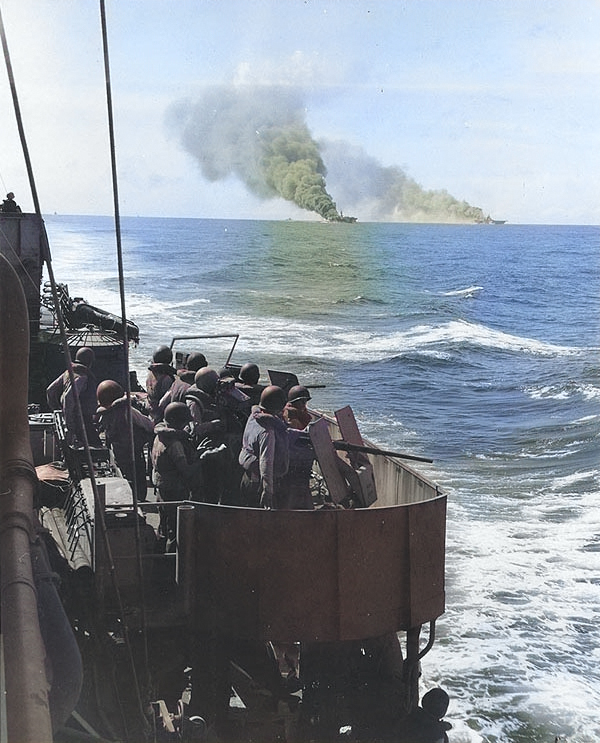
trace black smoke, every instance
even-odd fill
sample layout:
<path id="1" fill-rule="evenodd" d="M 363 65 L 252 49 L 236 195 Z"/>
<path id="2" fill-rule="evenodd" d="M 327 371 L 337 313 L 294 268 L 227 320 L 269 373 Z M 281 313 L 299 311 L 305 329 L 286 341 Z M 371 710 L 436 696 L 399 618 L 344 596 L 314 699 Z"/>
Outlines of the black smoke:
<path id="1" fill-rule="evenodd" d="M 317 145 L 305 123 L 305 114 L 300 95 L 296 91 L 268 86 L 255 87 L 221 87 L 208 89 L 199 100 L 180 102 L 173 107 L 169 115 L 170 120 L 179 132 L 183 146 L 197 161 L 205 178 L 212 182 L 235 174 L 252 193 L 262 198 L 282 197 L 304 209 L 315 212 L 325 219 L 334 220 L 338 218 L 336 206 L 326 187 L 325 180 L 326 170 Z"/>

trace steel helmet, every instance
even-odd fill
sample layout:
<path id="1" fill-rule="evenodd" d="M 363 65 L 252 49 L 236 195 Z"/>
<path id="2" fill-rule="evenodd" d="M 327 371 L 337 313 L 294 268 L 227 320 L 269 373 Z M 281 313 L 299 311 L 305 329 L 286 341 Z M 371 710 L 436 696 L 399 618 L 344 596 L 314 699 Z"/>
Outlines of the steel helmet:
<path id="1" fill-rule="evenodd" d="M 296 385 L 289 389 L 287 401 L 290 403 L 293 403 L 298 401 L 302 401 L 306 402 L 311 399 L 311 395 L 306 387 L 301 385 Z"/>
<path id="2" fill-rule="evenodd" d="M 156 363 L 171 364 L 173 356 L 171 348 L 165 345 L 161 345 L 156 348 L 153 354 L 153 362 Z"/>
<path id="3" fill-rule="evenodd" d="M 284 390 L 277 386 L 273 385 L 269 385 L 262 391 L 260 399 L 260 408 L 271 413 L 278 413 L 282 411 L 285 406 L 287 398 Z"/>
<path id="4" fill-rule="evenodd" d="M 422 696 L 421 707 L 437 719 L 441 719 L 446 714 L 449 704 L 449 696 L 444 690 L 439 687 L 435 687 Z"/>
<path id="5" fill-rule="evenodd" d="M 183 429 L 186 424 L 190 422 L 192 418 L 191 411 L 185 403 L 179 402 L 172 402 L 167 405 L 164 412 L 164 421 L 171 427 L 177 429 Z"/>
<path id="6" fill-rule="evenodd" d="M 95 360 L 95 356 L 94 352 L 92 348 L 86 347 L 81 347 L 76 353 L 75 359 L 77 363 L 79 363 L 87 367 L 91 367 Z"/>
<path id="7" fill-rule="evenodd" d="M 239 379 L 246 384 L 250 385 L 254 385 L 258 383 L 260 377 L 260 373 L 259 368 L 256 364 L 252 363 L 245 363 L 241 368 L 239 375 Z"/>
<path id="8" fill-rule="evenodd" d="M 196 372 L 194 380 L 194 383 L 196 387 L 210 395 L 214 393 L 219 379 L 218 373 L 212 367 L 203 367 Z"/>
<path id="9" fill-rule="evenodd" d="M 206 358 L 203 353 L 197 352 L 192 352 L 188 355 L 185 366 L 187 370 L 196 372 L 200 369 L 209 366 Z"/>
<path id="10" fill-rule="evenodd" d="M 105 408 L 109 408 L 115 400 L 116 400 L 124 396 L 124 391 L 121 385 L 117 382 L 113 380 L 107 379 L 100 383 L 97 388 L 97 398 L 99 405 Z"/>

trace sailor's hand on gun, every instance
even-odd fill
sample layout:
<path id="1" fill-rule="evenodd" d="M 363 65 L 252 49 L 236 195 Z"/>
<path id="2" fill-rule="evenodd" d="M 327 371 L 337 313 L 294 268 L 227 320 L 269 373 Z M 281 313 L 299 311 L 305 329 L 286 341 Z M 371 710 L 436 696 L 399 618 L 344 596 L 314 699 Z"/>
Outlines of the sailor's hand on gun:
<path id="1" fill-rule="evenodd" d="M 202 460 L 214 456 L 218 455 L 222 452 L 226 451 L 227 446 L 223 443 L 216 447 L 213 447 L 211 440 L 208 438 L 204 438 L 197 447 L 197 451 L 199 452 L 199 459 Z"/>
<path id="2" fill-rule="evenodd" d="M 199 443 L 197 447 L 197 451 L 201 453 L 206 450 L 210 448 L 211 444 L 210 438 L 206 437 Z"/>

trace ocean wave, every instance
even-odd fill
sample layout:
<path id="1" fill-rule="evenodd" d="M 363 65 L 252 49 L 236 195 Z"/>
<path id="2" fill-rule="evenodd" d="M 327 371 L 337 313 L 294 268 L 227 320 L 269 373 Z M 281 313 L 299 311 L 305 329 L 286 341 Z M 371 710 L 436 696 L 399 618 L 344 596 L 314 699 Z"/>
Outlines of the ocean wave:
<path id="1" fill-rule="evenodd" d="M 468 345 L 505 351 L 530 353 L 536 355 L 550 356 L 555 354 L 566 355 L 577 353 L 580 349 L 575 347 L 563 346 L 525 337 L 515 335 L 483 325 L 460 320 L 456 320 L 437 326 L 420 326 L 412 330 L 413 334 L 420 334 L 424 343 L 440 343 Z"/>
<path id="2" fill-rule="evenodd" d="M 243 316 L 212 315 L 203 309 L 197 320 L 185 313 L 187 317 L 177 316 L 177 309 L 167 301 L 148 301 L 142 296 L 131 298 L 129 313 L 134 320 L 152 317 L 152 335 L 156 333 L 156 321 L 160 320 L 160 329 L 172 327 L 180 332 L 183 326 L 202 325 L 204 333 L 237 332 L 248 345 L 265 348 L 265 332 L 268 332 L 268 352 L 289 354 L 290 348 L 294 348 L 297 354 L 317 358 L 334 358 L 342 361 L 349 360 L 379 361 L 414 353 L 437 359 L 450 361 L 455 353 L 466 348 L 491 350 L 540 356 L 572 355 L 582 351 L 577 348 L 557 345 L 496 330 L 484 325 L 455 320 L 439 324 L 422 324 L 396 331 L 380 333 L 366 330 L 353 330 L 343 325 L 311 323 L 287 318 Z M 193 300 L 205 308 L 207 302 Z"/>
<path id="3" fill-rule="evenodd" d="M 337 305 L 345 305 L 343 304 L 351 305 L 355 304 L 362 305 L 384 305 L 387 303 L 383 300 L 379 299 L 374 299 L 360 295 L 359 295 L 351 299 L 338 299 L 333 301 L 332 304 Z"/>
<path id="4" fill-rule="evenodd" d="M 568 489 L 575 484 L 588 482 L 597 486 L 599 474 L 598 471 L 591 470 L 589 471 L 572 473 L 567 475 L 556 477 L 550 486 L 550 491 L 555 491 Z"/>
<path id="5" fill-rule="evenodd" d="M 471 298 L 477 295 L 481 291 L 482 291 L 484 287 L 475 285 L 462 289 L 458 289 L 445 292 L 442 293 L 441 296 L 454 297 Z"/>
<path id="6" fill-rule="evenodd" d="M 178 302 L 170 306 L 174 310 L 187 307 L 192 307 L 199 304 L 210 304 L 210 300 L 206 298 L 195 298 L 185 301 Z"/>
<path id="7" fill-rule="evenodd" d="M 596 414 L 590 414 L 577 419 L 573 421 L 573 424 L 576 425 L 584 423 L 588 423 L 592 421 L 596 421 L 600 419 L 600 415 Z"/>
<path id="8" fill-rule="evenodd" d="M 563 384 L 546 385 L 529 387 L 524 388 L 524 393 L 528 395 L 533 399 L 549 399 L 564 400 L 579 394 L 583 399 L 587 401 L 600 399 L 600 388 L 588 383 L 581 383 L 570 381 Z"/>
<path id="9" fill-rule="evenodd" d="M 436 323 L 423 323 L 394 330 L 391 322 L 383 333 L 366 330 L 354 330 L 343 324 L 321 324 L 274 316 L 267 318 L 259 316 L 221 315 L 222 308 L 206 309 L 213 305 L 207 297 L 196 297 L 174 302 L 169 291 L 164 292 L 164 299 L 134 290 L 127 295 L 127 314 L 140 328 L 142 337 L 148 337 L 150 345 L 154 345 L 157 330 L 162 339 L 172 328 L 172 334 L 194 333 L 194 326 L 211 327 L 210 332 L 238 332 L 252 344 L 258 343 L 264 348 L 265 327 L 269 329 L 269 351 L 275 354 L 294 345 L 300 354 L 317 358 L 332 357 L 341 360 L 361 358 L 367 361 L 376 361 L 413 354 L 441 361 L 452 361 L 456 353 L 466 348 L 491 350 L 539 356 L 572 355 L 579 353 L 582 349 L 516 335 L 484 325 L 459 319 Z M 115 314 L 121 314 L 117 289 L 97 281 L 87 286 L 84 298 L 92 304 Z M 548 386 L 524 390 L 533 397 L 569 396 L 569 390 Z M 361 294 L 337 304 L 376 306 L 386 303 Z M 579 388 L 585 399 L 599 399 L 600 390 L 591 383 Z M 483 287 L 473 286 L 445 293 L 449 296 L 464 296 Z M 406 324 L 407 318 L 398 317 L 398 324 Z M 297 302 L 297 297 L 290 297 L 290 302 Z"/>
<path id="10" fill-rule="evenodd" d="M 452 722 L 476 720 L 484 740 L 551 740 L 560 733 L 563 739 L 591 743 L 600 731 L 595 713 L 600 696 L 597 685 L 589 674 L 587 653 L 597 646 L 597 628 L 587 617 L 597 601 L 597 586 L 590 582 L 597 576 L 597 554 L 581 550 L 597 533 L 598 521 L 586 498 L 576 499 L 577 508 L 557 525 L 556 519 L 541 518 L 536 498 L 492 523 L 452 518 L 448 536 L 447 569 L 450 576 L 446 614 L 437 621 L 434 678 L 423 678 L 430 685 L 442 685 L 452 696 L 452 706 L 447 718 Z M 524 714 L 513 729 L 515 737 L 496 727 L 496 711 L 501 708 L 522 709 Z M 556 507 L 556 494 L 547 493 L 545 507 Z M 581 576 L 586 582 L 574 584 L 573 576 Z M 572 713 L 576 708 L 578 721 L 575 731 Z M 464 678 L 469 677 L 468 695 L 464 691 Z M 559 700 L 556 695 L 558 679 L 562 693 Z M 473 671 L 473 657 L 478 659 Z"/>
<path id="11" fill-rule="evenodd" d="M 466 347 L 489 349 L 517 353 L 525 353 L 542 356 L 567 355 L 578 353 L 580 349 L 574 347 L 562 346 L 506 333 L 483 325 L 460 320 L 454 320 L 442 324 L 420 325 L 392 333 L 378 334 L 366 332 L 350 333 L 344 331 L 342 336 L 334 334 L 335 345 L 331 348 L 328 341 L 328 351 L 337 354 L 342 354 L 347 351 L 353 354 L 359 349 L 363 357 L 374 360 L 416 351 L 438 357 L 449 352 L 459 350 Z"/>

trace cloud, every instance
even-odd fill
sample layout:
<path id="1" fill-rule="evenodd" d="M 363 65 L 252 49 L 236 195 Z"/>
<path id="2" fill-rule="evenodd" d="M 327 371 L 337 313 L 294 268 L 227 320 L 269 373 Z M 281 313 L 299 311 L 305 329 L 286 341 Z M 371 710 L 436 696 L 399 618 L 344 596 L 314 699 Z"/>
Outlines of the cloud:
<path id="1" fill-rule="evenodd" d="M 297 50 L 288 56 L 281 58 L 265 58 L 242 61 L 237 66 L 232 82 L 234 86 L 264 86 L 295 87 L 304 89 L 321 86 L 324 80 L 328 80 L 329 85 L 336 84 L 336 80 L 341 81 L 343 76 L 342 65 L 334 67 L 327 61 L 321 53 L 316 51 L 309 53 Z M 332 79 L 332 69 L 335 73 Z"/>

